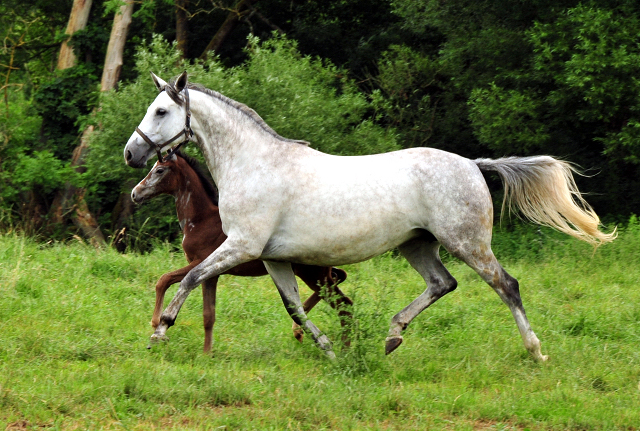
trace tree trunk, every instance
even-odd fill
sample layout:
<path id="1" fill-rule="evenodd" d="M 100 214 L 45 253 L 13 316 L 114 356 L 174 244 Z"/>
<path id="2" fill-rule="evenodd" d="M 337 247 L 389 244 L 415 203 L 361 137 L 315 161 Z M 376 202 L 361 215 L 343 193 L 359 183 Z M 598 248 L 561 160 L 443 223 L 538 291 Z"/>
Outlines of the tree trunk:
<path id="1" fill-rule="evenodd" d="M 183 59 L 187 57 L 188 41 L 188 17 L 187 12 L 188 0 L 176 0 L 176 32 L 177 48 L 181 51 Z"/>
<path id="2" fill-rule="evenodd" d="M 97 222 L 89 210 L 84 199 L 85 190 L 81 188 L 77 188 L 68 182 L 63 189 L 57 194 L 52 205 L 52 213 L 54 221 L 58 223 L 63 223 L 67 215 L 70 215 L 74 224 L 93 245 L 97 246 L 105 244 L 105 238 L 101 231 Z M 71 162 L 71 166 L 75 167 L 77 172 L 82 173 L 87 170 L 83 165 L 88 149 L 88 139 L 94 129 L 93 126 L 89 126 L 83 133 L 80 145 L 74 149 Z"/>
<path id="3" fill-rule="evenodd" d="M 251 8 L 251 0 L 240 0 L 236 5 L 234 10 L 231 11 L 222 25 L 213 37 L 199 58 L 205 61 L 208 56 L 210 51 L 218 52 L 226 39 L 243 16 L 250 12 Z"/>
<path id="4" fill-rule="evenodd" d="M 74 0 L 73 6 L 67 28 L 65 33 L 70 36 L 74 34 L 77 31 L 85 28 L 88 21 L 90 10 L 91 10 L 92 0 Z M 76 57 L 72 49 L 68 44 L 68 39 L 62 43 L 59 55 L 57 67 L 58 70 L 63 70 L 72 67 L 76 64 Z"/>
<path id="5" fill-rule="evenodd" d="M 134 5 L 132 0 L 127 0 L 126 4 L 121 6 L 119 12 L 115 15 L 109 42 L 107 50 L 103 72 L 101 82 L 101 91 L 108 91 L 115 88 L 117 84 L 123 63 L 123 52 L 129 27 L 131 23 Z"/>
<path id="6" fill-rule="evenodd" d="M 105 239 L 97 222 L 89 210 L 84 199 L 85 189 L 77 188 L 70 184 L 66 184 L 64 189 L 58 193 L 52 206 L 52 212 L 54 221 L 62 224 L 68 214 L 74 224 L 90 242 L 96 246 L 105 245 Z M 117 84 L 123 62 L 123 54 L 126 38 L 131 21 L 133 9 L 133 0 L 127 0 L 127 3 L 120 8 L 119 12 L 115 15 L 101 80 L 101 91 L 107 91 L 113 89 Z M 71 166 L 75 167 L 76 171 L 81 173 L 85 171 L 84 160 L 89 149 L 89 138 L 94 130 L 94 126 L 88 126 L 82 134 L 80 145 L 74 149 L 71 162 Z M 90 5 L 91 0 L 74 0 L 74 5 L 81 2 Z"/>

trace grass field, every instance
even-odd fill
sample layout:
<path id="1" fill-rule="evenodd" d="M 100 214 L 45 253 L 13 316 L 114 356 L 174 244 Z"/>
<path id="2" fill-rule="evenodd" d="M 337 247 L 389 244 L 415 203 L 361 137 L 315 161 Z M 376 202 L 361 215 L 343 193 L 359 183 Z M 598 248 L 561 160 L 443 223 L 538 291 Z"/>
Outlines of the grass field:
<path id="1" fill-rule="evenodd" d="M 15 234 L 0 235 L 0 429 L 142 429 L 375 430 L 640 429 L 640 228 L 634 219 L 613 244 L 601 247 L 594 255 L 591 247 L 544 230 L 522 229 L 496 236 L 495 253 L 509 272 L 518 279 L 527 313 L 550 361 L 540 365 L 529 358 L 507 306 L 466 266 L 445 256 L 448 267 L 459 283 L 459 288 L 423 312 L 405 332 L 405 343 L 390 356 L 384 356 L 384 342 L 390 318 L 425 289 L 422 280 L 404 261 L 390 253 L 370 261 L 345 267 L 350 277 L 341 287 L 355 302 L 352 347 L 345 350 L 336 345 L 337 361 L 331 362 L 307 339 L 301 345 L 291 336 L 291 322 L 270 279 L 223 277 L 219 285 L 217 318 L 212 356 L 201 353 L 203 339 L 200 292 L 194 291 L 168 334 L 171 341 L 147 351 L 155 282 L 161 273 L 184 265 L 183 255 L 167 244 L 148 254 L 118 254 L 111 250 L 98 251 L 79 243 L 41 245 Z M 340 340 L 340 326 L 333 310 L 321 303 L 309 316 L 333 340 Z"/>

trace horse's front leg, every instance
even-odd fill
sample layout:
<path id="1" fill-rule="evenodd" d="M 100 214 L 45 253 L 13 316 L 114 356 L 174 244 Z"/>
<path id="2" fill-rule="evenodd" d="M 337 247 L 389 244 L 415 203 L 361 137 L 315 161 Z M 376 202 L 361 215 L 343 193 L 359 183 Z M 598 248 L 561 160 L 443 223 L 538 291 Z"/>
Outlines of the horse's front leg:
<path id="1" fill-rule="evenodd" d="M 161 313 L 163 308 L 165 294 L 170 286 L 181 281 L 189 272 L 203 260 L 194 260 L 188 265 L 175 271 L 162 275 L 156 284 L 156 296 L 155 305 L 151 322 L 151 324 L 154 329 L 159 325 Z"/>
<path id="2" fill-rule="evenodd" d="M 303 307 L 306 314 L 312 309 L 320 302 L 321 298 L 320 293 L 314 291 L 312 295 L 304 302 Z M 304 332 L 300 325 L 299 325 L 294 321 L 292 325 L 292 329 L 294 336 L 298 341 L 302 343 L 304 336 Z"/>
<path id="3" fill-rule="evenodd" d="M 288 312 L 294 321 L 310 334 L 319 347 L 323 350 L 329 358 L 334 359 L 335 355 L 332 349 L 331 343 L 327 336 L 322 333 L 308 318 L 305 312 L 299 296 L 297 282 L 290 263 L 286 262 L 282 262 L 264 261 L 265 266 L 277 287 L 284 304 Z"/>
<path id="4" fill-rule="evenodd" d="M 217 276 L 230 269 L 240 264 L 256 259 L 260 255 L 261 248 L 257 247 L 249 247 L 245 241 L 240 241 L 227 238 L 223 244 L 186 275 L 181 282 L 178 290 L 170 303 L 161 315 L 159 324 L 151 338 L 152 342 L 165 339 L 165 334 L 169 327 L 173 326 L 178 313 L 191 291 L 205 280 Z"/>

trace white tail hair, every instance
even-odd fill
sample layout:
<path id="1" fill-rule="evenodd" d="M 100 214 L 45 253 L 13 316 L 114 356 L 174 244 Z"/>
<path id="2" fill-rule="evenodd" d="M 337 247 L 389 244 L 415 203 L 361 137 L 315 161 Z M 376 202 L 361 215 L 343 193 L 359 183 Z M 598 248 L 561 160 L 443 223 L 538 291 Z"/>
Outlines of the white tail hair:
<path id="1" fill-rule="evenodd" d="M 527 218 L 537 224 L 548 226 L 596 246 L 613 241 L 617 235 L 616 230 L 608 234 L 599 230 L 600 219 L 590 205 L 584 200 L 575 183 L 573 172 L 581 174 L 572 164 L 549 156 L 534 156 L 532 157 L 511 157 L 496 159 L 479 159 L 473 160 L 482 171 L 497 171 L 503 182 L 505 190 L 501 218 L 506 208 L 510 213 L 516 207 Z"/>

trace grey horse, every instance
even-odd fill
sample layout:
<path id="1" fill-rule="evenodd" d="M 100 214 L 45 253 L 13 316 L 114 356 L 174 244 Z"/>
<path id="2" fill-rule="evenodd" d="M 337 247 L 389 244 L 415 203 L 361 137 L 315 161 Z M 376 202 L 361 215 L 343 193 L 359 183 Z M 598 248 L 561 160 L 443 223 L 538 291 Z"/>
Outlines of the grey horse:
<path id="1" fill-rule="evenodd" d="M 392 318 L 386 342 L 386 354 L 390 353 L 403 342 L 402 332 L 417 315 L 457 286 L 457 282 L 442 264 L 438 254 L 440 245 L 475 270 L 496 292 L 512 312 L 526 348 L 536 360 L 545 361 L 539 339 L 531 328 L 520 297 L 518 282 L 503 269 L 491 250 L 493 208 L 490 193 L 481 171 L 496 171 L 505 185 L 505 205 L 508 210 L 513 206 L 532 222 L 552 227 L 596 246 L 615 239 L 615 231 L 608 234 L 599 230 L 599 218 L 582 197 L 574 182 L 572 164 L 547 156 L 473 160 L 433 148 L 415 148 L 382 154 L 349 157 L 329 155 L 310 148 L 306 142 L 282 138 L 251 109 L 214 91 L 188 83 L 186 72 L 168 83 L 152 74 L 159 93 L 124 149 L 125 162 L 132 167 L 142 167 L 155 153 L 159 155 L 173 144 L 191 139 L 197 144 L 219 189 L 220 218 L 227 240 L 183 279 L 175 296 L 163 313 L 151 340 L 163 339 L 191 290 L 203 281 L 253 259 L 263 260 L 293 320 L 304 328 L 329 357 L 334 357 L 330 341 L 308 318 L 303 309 L 291 263 L 332 266 L 361 262 L 396 247 L 426 282 L 428 289 Z"/>

